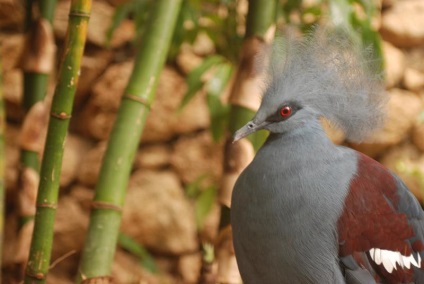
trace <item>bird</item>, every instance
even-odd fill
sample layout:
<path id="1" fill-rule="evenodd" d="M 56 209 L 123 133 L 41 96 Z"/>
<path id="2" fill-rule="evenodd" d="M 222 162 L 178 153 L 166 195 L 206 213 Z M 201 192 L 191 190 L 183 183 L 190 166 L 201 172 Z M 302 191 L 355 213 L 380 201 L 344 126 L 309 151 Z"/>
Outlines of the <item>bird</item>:
<path id="1" fill-rule="evenodd" d="M 365 284 L 378 283 L 424 283 L 424 213 L 419 202 L 397 175 L 373 159 L 347 146 L 335 145 L 326 134 L 320 121 L 324 118 L 343 131 L 348 141 L 360 142 L 384 125 L 388 96 L 384 89 L 382 75 L 378 72 L 371 48 L 365 48 L 343 30 L 332 27 L 317 27 L 305 37 L 290 33 L 275 42 L 267 53 L 266 73 L 260 107 L 251 120 L 236 132 L 233 137 L 234 143 L 254 132 L 265 129 L 269 132 L 268 137 L 251 162 L 241 173 L 234 185 L 231 201 L 231 222 L 235 255 L 243 283 L 279 284 L 332 283 Z"/>

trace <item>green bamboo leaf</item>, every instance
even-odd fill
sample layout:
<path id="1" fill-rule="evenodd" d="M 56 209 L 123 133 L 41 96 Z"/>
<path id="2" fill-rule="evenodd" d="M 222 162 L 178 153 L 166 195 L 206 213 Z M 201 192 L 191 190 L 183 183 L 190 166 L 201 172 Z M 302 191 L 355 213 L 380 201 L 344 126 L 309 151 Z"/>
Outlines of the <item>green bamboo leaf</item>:
<path id="1" fill-rule="evenodd" d="M 106 46 L 109 46 L 113 34 L 117 28 L 122 22 L 125 18 L 127 18 L 131 11 L 132 11 L 132 6 L 133 8 L 132 2 L 128 2 L 121 5 L 116 8 L 113 16 L 111 24 L 106 33 Z"/>
<path id="2" fill-rule="evenodd" d="M 222 138 L 225 131 L 228 119 L 229 106 L 222 103 L 220 98 L 230 79 L 234 69 L 232 65 L 228 63 L 223 63 L 218 65 L 216 70 L 211 79 L 207 83 L 206 89 L 207 95 L 207 100 L 209 111 L 211 123 L 211 128 L 212 136 L 215 141 L 219 141 L 221 137 Z"/>
<path id="3" fill-rule="evenodd" d="M 215 201 L 216 195 L 216 188 L 212 186 L 211 186 L 202 191 L 196 200 L 195 205 L 195 214 L 197 226 L 200 229 L 202 229 L 204 222 L 205 219 L 208 214 L 211 210 Z"/>
<path id="4" fill-rule="evenodd" d="M 349 2 L 348 0 L 329 0 L 330 16 L 331 21 L 332 21 L 335 26 L 340 26 L 349 29 L 353 28 L 352 27 L 350 20 L 353 10 L 352 6 Z"/>
<path id="5" fill-rule="evenodd" d="M 192 71 L 191 71 L 186 80 L 188 87 L 188 89 L 184 96 L 180 105 L 180 110 L 184 108 L 188 102 L 192 99 L 199 90 L 203 87 L 204 83 L 202 80 L 202 75 L 213 66 L 225 60 L 223 57 L 217 55 L 213 55 L 208 57 L 197 67 Z"/>
<path id="6" fill-rule="evenodd" d="M 153 273 L 158 273 L 158 269 L 156 265 L 155 261 L 151 254 L 146 250 L 144 246 L 140 244 L 132 238 L 124 233 L 120 232 L 118 238 L 118 245 L 122 248 L 126 250 L 135 256 L 140 259 L 140 263 L 142 267 L 149 271 Z"/>
<path id="7" fill-rule="evenodd" d="M 134 13 L 133 11 L 134 17 L 133 15 L 135 26 L 136 31 L 135 42 L 136 42 L 140 39 L 145 32 L 146 24 L 147 19 L 148 21 L 149 12 L 152 8 L 154 1 L 150 0 L 138 0 L 134 2 Z"/>
<path id="8" fill-rule="evenodd" d="M 194 180 L 194 181 L 187 184 L 185 188 L 185 192 L 188 198 L 194 199 L 199 195 L 201 191 L 201 187 L 200 184 L 205 180 L 206 176 L 207 175 L 201 175 Z"/>

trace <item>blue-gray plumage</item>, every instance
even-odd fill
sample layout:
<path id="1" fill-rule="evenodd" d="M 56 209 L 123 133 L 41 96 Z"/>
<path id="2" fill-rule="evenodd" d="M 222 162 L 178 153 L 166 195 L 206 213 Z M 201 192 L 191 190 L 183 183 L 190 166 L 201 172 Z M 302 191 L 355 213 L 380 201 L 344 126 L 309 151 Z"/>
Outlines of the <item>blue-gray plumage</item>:
<path id="1" fill-rule="evenodd" d="M 351 283 L 424 283 L 421 261 L 424 256 L 424 214 L 419 204 L 398 177 L 373 160 L 351 149 L 333 144 L 326 135 L 320 123 L 320 117 L 326 117 L 343 130 L 349 140 L 359 141 L 383 122 L 384 93 L 378 77 L 367 70 L 367 60 L 355 45 L 341 34 L 329 29 L 319 29 L 305 40 L 291 38 L 273 50 L 274 55 L 270 61 L 269 80 L 261 105 L 254 118 L 235 134 L 235 141 L 259 129 L 266 129 L 270 131 L 269 137 L 250 164 L 239 177 L 235 185 L 232 198 L 231 219 L 236 257 L 244 283 Z"/>

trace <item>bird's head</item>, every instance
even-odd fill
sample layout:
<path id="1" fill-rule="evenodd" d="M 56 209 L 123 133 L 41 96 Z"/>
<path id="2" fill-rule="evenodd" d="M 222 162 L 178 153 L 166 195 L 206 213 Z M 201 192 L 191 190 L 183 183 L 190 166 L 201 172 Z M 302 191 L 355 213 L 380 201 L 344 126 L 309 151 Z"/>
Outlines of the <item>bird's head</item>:
<path id="1" fill-rule="evenodd" d="M 348 140 L 353 141 L 361 141 L 374 130 L 382 125 L 384 116 L 384 105 L 387 97 L 382 86 L 381 76 L 375 72 L 370 60 L 370 52 L 363 49 L 343 31 L 337 31 L 326 27 L 316 29 L 308 36 L 301 38 L 290 35 L 284 39 L 280 39 L 275 42 L 269 52 L 269 65 L 267 73 L 268 82 L 265 89 L 261 104 L 253 119 L 235 133 L 234 140 L 236 141 L 260 129 L 265 129 L 273 133 L 286 133 L 303 127 L 307 124 L 324 117 L 343 130 Z"/>

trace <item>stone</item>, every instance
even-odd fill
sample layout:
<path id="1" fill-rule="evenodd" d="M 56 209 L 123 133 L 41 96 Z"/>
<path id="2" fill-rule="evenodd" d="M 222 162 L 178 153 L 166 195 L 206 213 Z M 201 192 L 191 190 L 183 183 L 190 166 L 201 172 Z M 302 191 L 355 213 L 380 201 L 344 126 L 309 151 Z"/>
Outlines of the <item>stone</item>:
<path id="1" fill-rule="evenodd" d="M 88 28 L 87 37 L 87 41 L 101 47 L 106 47 L 106 38 L 107 32 L 111 26 L 114 13 L 114 7 L 107 3 L 102 1 L 93 1 L 92 6 Z M 70 0 L 58 1 L 53 24 L 55 33 L 59 38 L 64 39 L 68 24 L 68 18 L 70 6 Z M 124 20 L 121 24 L 115 31 L 110 42 L 110 47 L 115 48 L 121 46 L 130 41 L 134 38 L 135 34 L 134 26 L 132 22 L 128 20 Z"/>
<path id="2" fill-rule="evenodd" d="M 382 1 L 381 5 L 383 9 L 385 9 L 389 8 L 395 4 L 398 0 L 382 0 Z"/>
<path id="3" fill-rule="evenodd" d="M 191 49 L 187 48 L 183 48 L 182 47 L 181 52 L 179 52 L 176 58 L 176 62 L 178 66 L 182 71 L 185 75 L 189 74 L 192 70 L 201 64 L 204 59 L 201 57 L 193 53 Z"/>
<path id="4" fill-rule="evenodd" d="M 93 86 L 93 82 L 106 70 L 106 68 L 112 59 L 112 54 L 109 50 L 105 50 L 96 48 L 89 48 L 87 47 L 84 52 L 83 58 L 81 64 L 81 75 L 80 75 L 74 101 L 74 111 L 85 105 L 82 104 L 86 101 L 90 91 Z"/>
<path id="5" fill-rule="evenodd" d="M 104 140 L 108 139 L 114 122 L 116 117 L 116 112 L 108 110 L 105 110 L 89 102 L 82 110 L 76 118 L 70 122 L 70 129 L 75 131 L 79 133 L 84 136 L 96 139 L 97 140 Z"/>
<path id="6" fill-rule="evenodd" d="M 1 41 L 0 50 L 0 56 L 2 60 L 2 72 L 6 73 L 8 70 L 19 68 L 19 63 L 21 55 L 23 50 L 25 39 L 23 34 L 0 34 L 0 43 Z"/>
<path id="7" fill-rule="evenodd" d="M 72 134 L 68 134 L 66 138 L 63 157 L 62 168 L 60 179 L 60 186 L 65 187 L 71 184 L 76 178 L 79 170 L 80 170 L 81 164 L 92 146 L 90 142 L 83 137 Z"/>
<path id="8" fill-rule="evenodd" d="M 106 146 L 107 146 L 106 142 L 99 142 L 96 146 L 87 151 L 83 158 L 78 166 L 78 170 L 77 177 L 78 182 L 85 186 L 94 187 L 97 182 L 103 157 L 106 150 Z"/>
<path id="9" fill-rule="evenodd" d="M 206 103 L 205 96 L 201 94 L 196 95 L 182 110 L 178 110 L 187 88 L 183 77 L 174 70 L 170 68 L 165 68 L 162 72 L 161 79 L 157 90 L 156 97 L 151 109 L 151 113 L 148 116 L 142 138 L 142 142 L 148 142 L 167 141 L 180 134 L 190 133 L 199 130 L 208 128 L 210 124 L 209 117 L 209 112 Z"/>
<path id="10" fill-rule="evenodd" d="M 152 103 L 151 110 L 147 118 L 143 133 L 141 140 L 143 142 L 155 142 L 168 141 L 179 134 L 188 133 L 202 129 L 206 129 L 210 125 L 208 111 L 204 96 L 197 96 L 190 102 L 186 106 L 183 110 L 178 110 L 186 89 L 186 85 L 183 77 L 170 67 L 165 67 L 161 74 L 154 102 Z M 92 96 L 87 105 L 82 112 L 74 122 L 74 127 L 80 132 L 96 139 L 103 140 L 108 138 L 125 88 L 132 71 L 133 62 L 124 62 L 109 67 L 105 73 L 99 79 L 94 87 Z"/>
<path id="11" fill-rule="evenodd" d="M 406 66 L 405 56 L 402 51 L 398 49 L 388 42 L 383 42 L 383 53 L 385 64 L 385 73 L 386 87 L 391 88 L 398 85 L 401 80 L 402 80 Z"/>
<path id="12" fill-rule="evenodd" d="M 409 143 L 404 143 L 399 146 L 393 148 L 389 151 L 381 158 L 380 162 L 398 175 L 405 183 L 414 195 L 422 202 L 424 201 L 423 189 L 424 183 L 424 155 L 413 145 Z"/>
<path id="13" fill-rule="evenodd" d="M 205 56 L 216 53 L 215 52 L 215 47 L 214 43 L 211 39 L 207 34 L 206 32 L 199 32 L 197 36 L 194 42 L 193 41 L 192 49 L 194 53 L 200 56 Z"/>
<path id="14" fill-rule="evenodd" d="M 219 229 L 219 225 L 221 214 L 220 216 L 221 209 L 220 211 L 220 206 L 216 203 L 215 203 L 210 211 L 203 221 L 202 226 L 199 230 L 199 239 L 200 237 L 202 243 L 210 243 L 212 244 L 216 240 Z"/>
<path id="15" fill-rule="evenodd" d="M 195 251 L 198 247 L 196 226 L 193 207 L 186 198 L 182 187 L 176 174 L 170 171 L 154 171 L 142 169 L 134 172 L 130 179 L 128 190 L 123 211 L 123 215 L 121 231 L 145 246 L 153 252 L 171 255 L 178 255 Z"/>
<path id="16" fill-rule="evenodd" d="M 421 99 L 413 93 L 399 89 L 391 89 L 389 92 L 390 97 L 387 108 L 387 116 L 385 124 L 383 128 L 375 133 L 361 144 L 351 144 L 352 147 L 372 157 L 376 157 L 385 151 L 386 149 L 399 143 L 406 139 L 416 120 L 423 107 Z"/>
<path id="17" fill-rule="evenodd" d="M 141 145 L 135 156 L 134 167 L 136 169 L 141 168 L 152 169 L 156 169 L 163 168 L 169 165 L 170 163 L 171 148 L 166 144 L 152 144 L 150 145 Z"/>
<path id="18" fill-rule="evenodd" d="M 420 46 L 422 47 L 411 48 L 407 50 L 406 57 L 406 63 L 408 67 L 416 70 L 422 73 L 424 73 L 424 64 L 421 63 L 424 61 L 424 46 Z"/>
<path id="19" fill-rule="evenodd" d="M 178 267 L 178 271 L 182 278 L 183 283 L 192 284 L 198 283 L 198 281 L 202 264 L 202 254 L 199 252 L 195 252 L 197 253 L 183 255 L 179 258 Z"/>
<path id="20" fill-rule="evenodd" d="M 399 47 L 409 47 L 418 46 L 424 43 L 424 29 L 422 28 L 424 25 L 424 1 L 418 0 L 405 0 L 401 1 L 398 1 L 389 9 L 384 12 L 382 18 L 382 24 L 380 32 L 384 40 L 388 41 Z"/>
<path id="21" fill-rule="evenodd" d="M 17 187 L 18 177 L 18 167 L 20 163 L 20 151 L 18 147 L 19 128 L 11 124 L 7 124 L 5 134 L 5 183 L 7 192 L 14 192 Z"/>
<path id="22" fill-rule="evenodd" d="M 67 254 L 67 257 L 56 264 L 55 269 L 67 272 L 68 275 L 72 275 L 77 269 L 79 256 L 79 252 L 82 250 L 89 222 L 88 214 L 80 207 L 77 200 L 69 196 L 64 196 L 59 199 L 54 226 L 54 240 L 51 259 L 53 261 Z"/>
<path id="23" fill-rule="evenodd" d="M 404 75 L 403 84 L 407 89 L 414 92 L 418 92 L 424 89 L 424 73 L 415 69 L 411 68 L 407 68 Z"/>
<path id="24" fill-rule="evenodd" d="M 163 284 L 172 283 L 169 278 L 164 275 L 154 275 L 146 271 L 140 264 L 139 260 L 127 253 L 119 249 L 118 248 L 115 255 L 112 270 L 113 283 L 122 283 L 159 284 Z"/>
<path id="25" fill-rule="evenodd" d="M 23 112 L 21 106 L 22 99 L 23 95 L 23 75 L 21 69 L 13 69 L 4 73 L 3 80 L 3 86 L 4 98 L 6 106 L 5 108 L 6 112 L 6 117 L 14 121 L 21 121 L 23 116 Z"/>
<path id="26" fill-rule="evenodd" d="M 95 192 L 94 193 L 94 188 L 87 187 L 83 185 L 77 184 L 71 187 L 69 196 L 73 198 L 77 201 L 79 206 L 88 214 L 90 213 L 92 200 L 93 200 Z"/>
<path id="27" fill-rule="evenodd" d="M 0 3 L 0 30 L 5 29 L 20 30 L 23 22 L 24 22 L 25 10 L 25 4 L 19 1 L 6 0 L 2 0 Z M 2 59 L 5 57 L 1 57 Z"/>
<path id="28" fill-rule="evenodd" d="M 92 91 L 92 95 L 90 103 L 104 110 L 117 111 L 119 107 L 121 99 L 130 77 L 133 69 L 134 64 L 133 61 L 127 61 L 111 65 L 95 84 Z"/>
<path id="29" fill-rule="evenodd" d="M 422 152 L 424 152 L 424 121 L 420 120 L 422 121 L 417 121 L 416 124 L 415 124 L 412 132 L 411 139 L 414 145 Z"/>
<path id="30" fill-rule="evenodd" d="M 171 159 L 171 165 L 174 170 L 180 177 L 184 184 L 189 184 L 194 182 L 200 178 L 203 178 L 203 181 L 208 184 L 218 184 L 222 175 L 223 155 L 223 144 L 214 142 L 209 131 L 203 131 L 198 134 L 189 136 L 182 136 L 175 142 Z"/>

